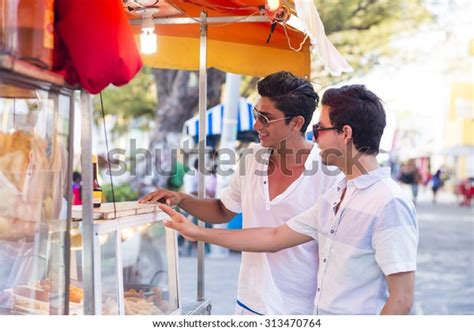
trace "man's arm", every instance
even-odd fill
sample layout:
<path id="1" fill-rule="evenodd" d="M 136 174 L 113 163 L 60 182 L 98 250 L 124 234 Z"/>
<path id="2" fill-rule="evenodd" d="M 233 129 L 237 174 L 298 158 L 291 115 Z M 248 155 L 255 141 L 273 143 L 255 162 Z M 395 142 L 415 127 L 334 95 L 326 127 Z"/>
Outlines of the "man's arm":
<path id="1" fill-rule="evenodd" d="M 182 215 L 165 205 L 160 205 L 160 208 L 171 217 L 171 220 L 165 221 L 165 225 L 180 232 L 186 239 L 192 240 L 203 241 L 238 251 L 259 252 L 274 252 L 310 241 L 312 238 L 294 231 L 285 225 L 275 228 L 254 228 L 239 230 L 215 229 L 207 229 L 195 225 L 188 220 Z"/>
<path id="2" fill-rule="evenodd" d="M 231 220 L 236 214 L 226 208 L 220 199 L 200 198 L 187 194 L 163 189 L 160 189 L 147 195 L 138 202 L 143 203 L 149 203 L 162 202 L 171 205 L 176 205 L 195 217 L 206 222 L 213 224 L 225 223 Z"/>
<path id="3" fill-rule="evenodd" d="M 237 214 L 227 209 L 224 205 L 220 199 L 210 198 L 199 198 L 183 193 L 179 193 L 181 197 L 180 203 L 177 205 L 182 209 L 201 220 L 211 224 L 217 224 L 226 223 L 233 219 Z"/>
<path id="4" fill-rule="evenodd" d="M 388 285 L 389 296 L 381 312 L 382 315 L 396 315 L 409 314 L 412 308 L 414 295 L 415 275 L 414 270 L 409 272 L 405 272 L 397 273 L 386 276 L 386 280 Z"/>

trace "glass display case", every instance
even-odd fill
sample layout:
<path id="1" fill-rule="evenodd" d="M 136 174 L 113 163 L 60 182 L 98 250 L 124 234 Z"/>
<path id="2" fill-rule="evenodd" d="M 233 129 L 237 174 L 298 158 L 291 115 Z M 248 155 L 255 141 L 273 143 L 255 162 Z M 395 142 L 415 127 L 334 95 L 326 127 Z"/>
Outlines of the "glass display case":
<path id="1" fill-rule="evenodd" d="M 70 193 L 70 157 L 72 153 L 73 90 L 65 85 L 61 77 L 5 54 L 0 54 L 0 270 L 0 314 L 68 314 L 69 259 Z"/>
<path id="2" fill-rule="evenodd" d="M 162 220 L 170 218 L 155 205 L 141 205 L 136 202 L 121 202 L 114 204 L 106 203 L 93 210 L 93 253 L 95 257 L 93 266 L 94 310 L 94 314 L 159 315 L 179 314 L 181 310 L 179 296 L 177 250 L 176 233 L 163 225 Z M 83 242 L 82 206 L 72 206 L 73 225 L 71 229 L 71 314 L 84 314 L 83 293 L 93 290 L 83 286 L 82 277 L 84 273 L 82 264 Z M 73 291 L 79 295 L 74 296 Z"/>

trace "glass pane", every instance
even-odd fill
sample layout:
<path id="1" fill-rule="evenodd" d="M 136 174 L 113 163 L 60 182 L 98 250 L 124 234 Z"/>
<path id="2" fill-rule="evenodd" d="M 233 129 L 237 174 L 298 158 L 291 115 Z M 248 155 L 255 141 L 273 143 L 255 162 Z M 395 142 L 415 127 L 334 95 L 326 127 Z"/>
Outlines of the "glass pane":
<path id="1" fill-rule="evenodd" d="M 118 287 L 117 270 L 116 247 L 116 231 L 98 236 L 98 243 L 94 246 L 97 253 L 100 249 L 100 270 L 98 264 L 96 269 L 100 271 L 101 288 L 102 292 L 99 296 L 102 300 L 102 314 L 107 315 L 113 315 L 118 314 Z M 73 221 L 71 227 L 71 257 L 69 311 L 70 315 L 84 315 L 84 289 L 82 279 L 83 272 L 82 263 L 83 258 L 82 253 L 83 244 L 82 225 L 82 221 Z"/>
<path id="2" fill-rule="evenodd" d="M 170 314 L 176 310 L 176 300 L 170 300 L 170 286 L 168 276 L 168 254 L 174 252 L 167 252 L 165 230 L 163 224 L 160 222 L 123 229 L 122 234 L 123 269 L 124 289 L 125 313 L 129 315 L 155 315 Z"/>
<path id="3" fill-rule="evenodd" d="M 41 90 L 17 86 L 0 78 L 0 266 L 0 314 L 63 314 L 65 310 L 65 238 L 68 206 L 66 184 L 68 154 L 67 149 L 69 130 L 69 97 Z"/>
<path id="4" fill-rule="evenodd" d="M 101 270 L 102 306 L 102 314 L 107 315 L 115 315 L 119 313 L 118 305 L 119 299 L 118 294 L 117 263 L 116 247 L 117 243 L 116 232 L 109 233 L 99 236 L 99 240 L 101 255 Z"/>

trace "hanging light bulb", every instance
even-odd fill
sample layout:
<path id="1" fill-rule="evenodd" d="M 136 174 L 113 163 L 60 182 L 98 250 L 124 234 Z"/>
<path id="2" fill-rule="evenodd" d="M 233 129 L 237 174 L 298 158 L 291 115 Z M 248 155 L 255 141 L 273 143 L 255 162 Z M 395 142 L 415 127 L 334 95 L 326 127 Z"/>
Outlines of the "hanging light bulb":
<path id="1" fill-rule="evenodd" d="M 155 32 L 155 28 L 151 11 L 144 10 L 143 15 L 142 32 L 140 36 L 140 46 L 142 54 L 152 54 L 157 52 L 157 36 Z"/>
<path id="2" fill-rule="evenodd" d="M 273 11 L 277 10 L 280 6 L 280 0 L 267 0 L 267 6 L 269 10 Z"/>
<path id="3" fill-rule="evenodd" d="M 141 52 L 144 54 L 152 54 L 157 52 L 157 43 L 156 34 L 154 33 L 154 29 L 146 28 L 142 28 L 142 33 L 140 37 Z"/>

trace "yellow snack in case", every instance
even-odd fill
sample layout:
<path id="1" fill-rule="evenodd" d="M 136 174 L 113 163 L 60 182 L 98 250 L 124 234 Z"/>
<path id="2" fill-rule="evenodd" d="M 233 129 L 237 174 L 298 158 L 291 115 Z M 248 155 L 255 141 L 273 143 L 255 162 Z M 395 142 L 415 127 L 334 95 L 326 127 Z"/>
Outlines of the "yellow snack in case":
<path id="1" fill-rule="evenodd" d="M 70 285 L 69 300 L 72 302 L 77 303 L 81 303 L 84 297 L 84 293 L 83 289 Z"/>

